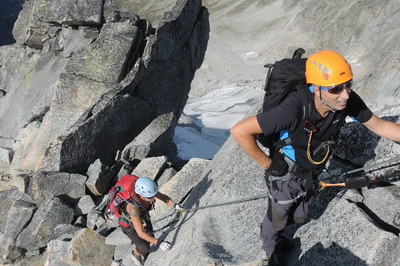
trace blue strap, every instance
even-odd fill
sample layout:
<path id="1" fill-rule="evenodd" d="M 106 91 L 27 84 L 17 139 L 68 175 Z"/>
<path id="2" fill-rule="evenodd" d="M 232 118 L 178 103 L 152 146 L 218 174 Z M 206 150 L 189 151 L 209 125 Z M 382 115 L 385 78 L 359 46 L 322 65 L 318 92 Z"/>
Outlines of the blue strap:
<path id="1" fill-rule="evenodd" d="M 283 146 L 282 148 L 284 155 L 291 159 L 294 163 L 296 161 L 294 147 L 293 149 L 292 145 L 285 145 L 287 146 Z M 289 138 L 289 135 L 287 130 L 282 130 L 280 133 L 280 139 L 283 140 Z"/>

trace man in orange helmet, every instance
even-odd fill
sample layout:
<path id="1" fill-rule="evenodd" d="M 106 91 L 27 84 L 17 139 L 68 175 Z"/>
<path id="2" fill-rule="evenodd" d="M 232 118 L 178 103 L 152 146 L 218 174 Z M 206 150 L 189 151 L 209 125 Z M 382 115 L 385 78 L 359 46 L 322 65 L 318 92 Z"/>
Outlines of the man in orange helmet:
<path id="1" fill-rule="evenodd" d="M 289 222 L 304 223 L 308 217 L 309 198 L 307 177 L 315 178 L 321 171 L 331 153 L 330 143 L 337 135 L 341 125 L 338 121 L 344 121 L 344 117 L 349 116 L 364 124 L 368 129 L 380 136 L 396 141 L 400 141 L 400 125 L 395 123 L 383 120 L 374 115 L 359 96 L 352 89 L 353 74 L 350 66 L 341 55 L 333 51 L 320 51 L 310 56 L 306 62 L 306 82 L 312 94 L 312 109 L 306 130 L 307 134 L 303 134 L 290 145 L 284 147 L 269 156 L 262 151 L 256 141 L 256 136 L 261 133 L 267 137 L 279 132 L 286 132 L 289 136 L 296 130 L 298 123 L 303 123 L 302 117 L 303 113 L 299 93 L 296 91 L 288 95 L 278 106 L 237 123 L 231 130 L 232 135 L 249 156 L 255 160 L 266 172 L 265 177 L 270 196 L 267 212 L 262 223 L 263 247 L 266 253 L 266 257 L 263 261 L 263 265 L 283 265 L 281 253 L 288 245 L 288 241 L 280 234 Z"/>

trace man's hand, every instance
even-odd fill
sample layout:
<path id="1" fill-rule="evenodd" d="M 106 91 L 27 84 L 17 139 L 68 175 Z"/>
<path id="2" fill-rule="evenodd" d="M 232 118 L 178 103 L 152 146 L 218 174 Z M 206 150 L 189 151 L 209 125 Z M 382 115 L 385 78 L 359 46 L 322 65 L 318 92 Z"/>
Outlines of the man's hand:
<path id="1" fill-rule="evenodd" d="M 266 174 L 268 174 L 274 176 L 278 176 L 278 177 L 286 175 L 288 171 L 288 165 L 284 159 L 282 154 L 280 152 L 276 152 L 278 153 L 275 153 L 271 159 L 272 159 L 272 161 L 268 169 L 266 169 Z"/>

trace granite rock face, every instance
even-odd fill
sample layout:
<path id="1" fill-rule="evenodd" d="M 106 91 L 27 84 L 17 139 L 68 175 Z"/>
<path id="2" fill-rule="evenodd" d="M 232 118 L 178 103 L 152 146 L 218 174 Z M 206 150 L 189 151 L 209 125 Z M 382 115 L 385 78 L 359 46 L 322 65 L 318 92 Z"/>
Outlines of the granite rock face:
<path id="1" fill-rule="evenodd" d="M 120 6 L 132 5 L 131 1 L 120 1 L 116 4 L 96 0 L 72 2 L 67 0 L 57 3 L 45 0 L 35 1 L 27 0 L 12 31 L 18 44 L 1 47 L 0 78 L 1 95 L 0 102 L 0 147 L 8 152 L 1 161 L 5 171 L 63 171 L 85 173 L 89 164 L 100 158 L 104 163 L 111 164 L 119 150 L 129 143 L 156 118 L 165 114 L 171 114 L 168 134 L 164 134 L 164 141 L 171 142 L 174 128 L 186 102 L 194 74 L 201 65 L 207 45 L 209 29 L 207 8 L 202 7 L 201 1 L 168 1 L 170 9 L 164 9 L 157 28 L 152 26 L 152 21 L 143 19 L 152 9 L 121 10 Z M 120 136 L 109 141 L 115 134 Z"/>
<path id="2" fill-rule="evenodd" d="M 146 143 L 139 143 L 146 154 L 132 154 L 124 160 L 131 172 L 136 161 L 169 152 L 171 146 L 174 129 L 188 97 L 191 82 L 204 57 L 209 33 L 208 13 L 200 1 L 164 1 L 162 9 L 156 0 L 150 4 L 154 9 L 136 5 L 131 1 L 66 1 L 57 2 L 44 0 L 36 1 L 27 0 L 14 26 L 13 34 L 17 44 L 0 47 L 0 157 L 2 182 L 9 182 L 2 189 L 2 209 L 1 254 L 1 263 L 37 263 L 45 261 L 49 265 L 60 263 L 80 265 L 107 263 L 113 259 L 114 247 L 105 245 L 102 226 L 106 222 L 94 208 L 99 204 L 110 187 L 116 180 L 121 152 L 139 136 L 146 137 Z M 94 162 L 101 162 L 101 172 L 107 172 L 100 182 L 83 176 Z M 89 227 L 80 232 L 59 233 L 61 225 L 76 227 Z M 97 253 L 101 248 L 103 257 L 96 255 L 98 261 L 93 261 L 92 253 Z M 85 248 L 94 241 L 99 245 L 90 249 Z M 136 8 L 127 10 L 130 5 Z M 164 167 L 157 171 L 163 173 Z"/>
<path id="3" fill-rule="evenodd" d="M 170 241 L 173 247 L 168 253 L 153 247 L 145 265 L 260 265 L 259 259 L 264 256 L 258 230 L 268 204 L 263 170 L 230 137 L 212 160 L 192 159 L 180 169 L 175 169 L 167 156 L 171 133 L 186 101 L 194 71 L 200 67 L 208 39 L 208 12 L 199 1 L 180 0 L 174 1 L 101 1 L 102 16 L 97 21 L 98 1 L 81 1 L 83 17 L 66 1 L 59 5 L 60 11 L 50 0 L 26 1 L 14 32 L 18 45 L 0 47 L 0 74 L 0 136 L 2 180 L 8 179 L 11 188 L 0 192 L 1 207 L 0 228 L 0 263 L 22 265 L 109 265 L 113 263 L 132 264 L 129 255 L 129 241 L 119 232 L 117 219 L 101 215 L 108 198 L 107 191 L 123 174 L 148 175 L 158 183 L 161 191 L 183 206 L 188 211 L 181 214 L 159 201 L 151 213 L 156 237 Z M 329 188 L 313 196 L 309 222 L 301 226 L 291 225 L 283 233 L 293 239 L 294 249 L 287 255 L 288 265 L 400 265 L 400 191 L 400 181 L 356 190 Z M 390 43 L 397 45 L 395 41 L 397 28 L 387 26 L 397 20 L 394 11 L 398 10 L 396 1 L 385 1 L 376 6 L 372 0 L 362 5 L 341 1 L 346 10 L 334 12 L 335 3 L 324 3 L 312 0 L 295 2 L 241 2 L 231 8 L 229 14 L 246 13 L 246 6 L 271 5 L 274 11 L 293 12 L 291 19 L 276 12 L 267 22 L 277 35 L 269 44 L 274 55 L 283 48 L 277 44 L 291 37 L 313 45 L 313 49 L 334 48 L 331 35 L 314 36 L 315 32 L 331 32 L 359 52 L 375 45 L 367 39 L 382 26 L 382 45 L 375 48 L 391 63 L 375 65 L 389 72 L 370 76 L 361 71 L 361 77 L 369 77 L 364 84 L 387 84 L 394 99 L 380 102 L 377 89 L 370 96 L 367 88 L 359 90 L 366 102 L 371 102 L 375 112 L 397 123 L 400 111 L 396 101 L 398 72 Z M 399 160 L 399 144 L 371 135 L 359 123 L 349 122 L 342 129 L 336 150 L 327 170 L 336 175 L 346 170 L 363 166 L 372 167 L 389 159 Z M 399 164 L 367 173 L 396 180 L 400 175 Z M 255 105 L 248 115 L 255 115 L 261 107 L 260 99 L 254 99 Z M 228 1 L 219 1 L 209 6 L 221 9 Z M 371 65 L 375 55 L 358 59 Z M 392 14 L 384 21 L 381 14 Z M 363 28 L 361 22 L 368 23 L 369 29 Z M 325 15 L 314 19 L 316 13 Z M 329 25 L 325 21 L 338 22 Z"/>

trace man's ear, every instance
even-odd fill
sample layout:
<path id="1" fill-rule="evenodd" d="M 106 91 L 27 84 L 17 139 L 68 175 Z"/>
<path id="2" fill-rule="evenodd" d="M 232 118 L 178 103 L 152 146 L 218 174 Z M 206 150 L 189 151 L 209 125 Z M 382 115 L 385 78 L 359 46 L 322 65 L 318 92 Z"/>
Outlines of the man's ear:
<path id="1" fill-rule="evenodd" d="M 314 85 L 312 85 L 313 90 L 315 94 L 319 96 L 321 91 L 319 87 L 320 86 Z"/>

